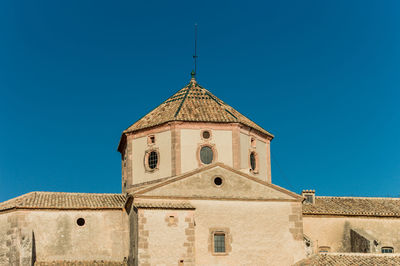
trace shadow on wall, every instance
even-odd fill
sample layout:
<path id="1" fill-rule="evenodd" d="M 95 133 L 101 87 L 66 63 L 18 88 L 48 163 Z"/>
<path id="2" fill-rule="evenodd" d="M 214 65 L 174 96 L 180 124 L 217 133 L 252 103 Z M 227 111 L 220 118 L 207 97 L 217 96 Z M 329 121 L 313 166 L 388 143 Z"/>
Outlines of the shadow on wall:
<path id="1" fill-rule="evenodd" d="M 36 261 L 36 251 L 35 236 L 34 232 L 32 230 L 32 247 L 31 262 L 32 262 L 31 265 L 34 266 L 34 265 Z"/>
<path id="2" fill-rule="evenodd" d="M 344 228 L 342 241 L 341 246 L 338 251 L 339 252 L 350 252 L 351 248 L 350 231 L 350 225 L 349 221 L 346 221 L 344 224 Z"/>

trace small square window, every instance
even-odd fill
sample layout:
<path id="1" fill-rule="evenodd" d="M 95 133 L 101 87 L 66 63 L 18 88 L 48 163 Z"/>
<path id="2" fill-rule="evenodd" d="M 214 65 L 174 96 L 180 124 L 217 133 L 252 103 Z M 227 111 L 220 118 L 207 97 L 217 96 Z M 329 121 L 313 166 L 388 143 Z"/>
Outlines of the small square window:
<path id="1" fill-rule="evenodd" d="M 149 145 L 154 144 L 155 144 L 155 136 L 153 135 L 149 135 L 151 136 L 148 136 L 147 142 Z"/>
<path id="2" fill-rule="evenodd" d="M 250 141 L 251 145 L 251 147 L 255 148 L 256 146 L 256 140 L 253 136 Z"/>
<path id="3" fill-rule="evenodd" d="M 225 247 L 225 234 L 223 233 L 215 233 L 214 236 L 214 253 L 224 253 L 226 252 Z"/>

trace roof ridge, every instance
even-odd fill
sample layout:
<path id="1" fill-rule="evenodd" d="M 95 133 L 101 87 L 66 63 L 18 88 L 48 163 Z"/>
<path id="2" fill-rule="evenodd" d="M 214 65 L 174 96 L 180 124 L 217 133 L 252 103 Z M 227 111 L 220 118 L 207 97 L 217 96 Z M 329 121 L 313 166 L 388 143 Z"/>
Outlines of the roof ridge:
<path id="1" fill-rule="evenodd" d="M 388 197 L 363 197 L 347 196 L 316 196 L 316 198 L 330 198 L 347 199 L 376 199 L 393 200 L 400 200 L 400 198 Z"/>
<path id="2" fill-rule="evenodd" d="M 387 256 L 394 257 L 400 257 L 400 254 L 398 253 L 362 253 L 338 252 L 330 252 L 326 253 L 320 253 L 317 255 L 326 256 L 351 256 L 370 257 L 389 257 Z"/>
<path id="3" fill-rule="evenodd" d="M 105 195 L 124 195 L 121 193 L 111 193 L 103 192 L 99 193 L 95 192 L 73 192 L 55 191 L 32 191 L 22 195 L 21 196 L 33 193 L 51 193 L 58 194 L 56 193 L 71 194 L 84 194 Z"/>

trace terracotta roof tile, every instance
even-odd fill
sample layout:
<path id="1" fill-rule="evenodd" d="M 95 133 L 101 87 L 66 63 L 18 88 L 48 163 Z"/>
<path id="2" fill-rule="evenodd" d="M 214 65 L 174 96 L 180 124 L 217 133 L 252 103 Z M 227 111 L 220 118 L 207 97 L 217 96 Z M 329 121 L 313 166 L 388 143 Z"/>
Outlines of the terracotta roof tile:
<path id="1" fill-rule="evenodd" d="M 87 193 L 76 193 L 54 192 L 31 192 L 20 196 L 1 203 L 0 204 L 0 211 L 17 208 L 15 209 L 122 209 L 125 202 L 125 196 L 121 194 L 109 194 Z"/>
<path id="2" fill-rule="evenodd" d="M 139 202 L 134 202 L 134 206 L 137 208 L 143 208 L 162 209 L 195 209 L 195 207 L 188 202 L 181 202 L 167 201 L 169 202 L 163 201 L 137 201 Z"/>
<path id="3" fill-rule="evenodd" d="M 312 256 L 309 258 L 304 259 L 293 265 L 296 266 L 311 266 L 330 265 L 334 266 L 338 265 L 343 266 L 355 266 L 353 265 L 362 266 L 379 266 L 384 265 L 389 266 L 400 265 L 400 254 L 376 254 L 342 253 L 321 253 Z"/>
<path id="4" fill-rule="evenodd" d="M 303 204 L 303 215 L 340 215 L 369 216 L 392 217 L 400 217 L 400 198 L 382 198 L 350 197 L 315 197 L 315 204 Z"/>
<path id="5" fill-rule="evenodd" d="M 34 265 L 37 266 L 87 266 L 124 266 L 128 264 L 126 262 L 112 261 L 107 261 L 99 260 L 97 261 L 36 261 Z"/>
<path id="6" fill-rule="evenodd" d="M 123 132 L 126 133 L 159 125 L 172 121 L 208 122 L 227 123 L 240 123 L 255 129 L 272 137 L 273 135 L 259 126 L 255 123 L 241 114 L 233 108 L 219 99 L 210 92 L 201 86 L 193 79 L 192 79 L 190 83 L 165 101 L 149 113 L 140 119 Z"/>

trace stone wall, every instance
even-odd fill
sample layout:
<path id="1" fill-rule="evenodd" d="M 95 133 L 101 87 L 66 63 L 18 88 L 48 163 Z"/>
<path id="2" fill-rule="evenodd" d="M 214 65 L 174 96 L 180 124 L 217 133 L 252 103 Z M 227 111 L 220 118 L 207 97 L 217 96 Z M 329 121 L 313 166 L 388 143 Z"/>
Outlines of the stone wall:
<path id="1" fill-rule="evenodd" d="M 369 238 L 365 236 L 355 230 L 351 229 L 350 230 L 350 238 L 351 252 L 364 253 L 371 253 L 371 246 L 373 242 L 373 239 L 367 239 Z"/>
<path id="2" fill-rule="evenodd" d="M 0 265 L 30 265 L 32 258 L 41 261 L 66 260 L 96 260 L 123 261 L 125 257 L 128 257 L 128 229 L 129 231 L 127 216 L 122 210 L 82 211 L 42 210 L 19 210 L 0 214 Z M 77 223 L 77 218 L 83 218 L 86 223 L 80 227 Z"/>
<path id="3" fill-rule="evenodd" d="M 138 258 L 137 256 L 138 265 L 146 266 L 155 265 L 177 265 L 180 263 L 185 266 L 190 265 L 195 265 L 194 248 L 195 237 L 193 217 L 193 210 L 176 210 L 138 209 Z"/>
<path id="4" fill-rule="evenodd" d="M 303 218 L 303 222 L 304 234 L 306 235 L 312 240 L 314 248 L 314 252 L 318 252 L 318 246 L 329 246 L 331 252 L 351 252 L 351 239 L 350 230 L 355 230 L 359 232 L 363 232 L 372 237 L 377 241 L 377 245 L 374 245 L 370 252 L 375 253 L 381 253 L 381 247 L 389 246 L 394 248 L 394 252 L 400 252 L 400 238 L 398 235 L 398 228 L 400 228 L 400 218 L 359 217 L 327 216 L 317 215 L 313 216 L 305 215 Z"/>
<path id="5" fill-rule="evenodd" d="M 34 233 L 28 229 L 28 225 L 25 216 L 15 212 L 11 212 L 0 215 L 0 265 L 31 265 L 35 258 Z"/>

